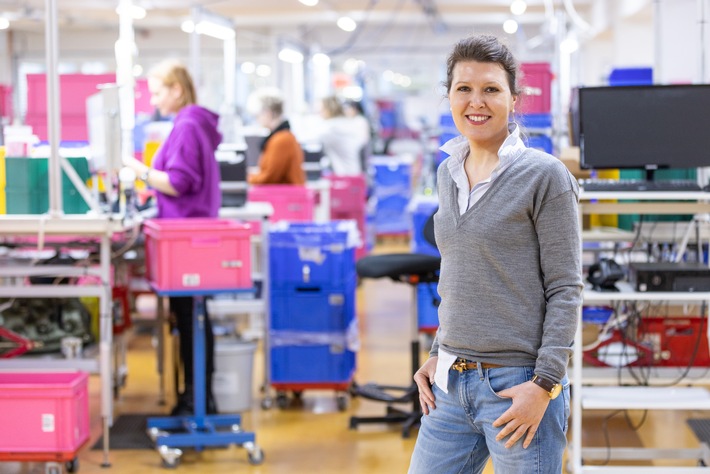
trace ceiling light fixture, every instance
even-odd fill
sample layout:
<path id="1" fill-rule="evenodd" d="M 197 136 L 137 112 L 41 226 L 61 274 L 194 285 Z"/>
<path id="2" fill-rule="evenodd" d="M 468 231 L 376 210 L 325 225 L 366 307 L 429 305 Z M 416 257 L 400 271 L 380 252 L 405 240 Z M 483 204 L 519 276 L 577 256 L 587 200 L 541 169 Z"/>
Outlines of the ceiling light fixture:
<path id="1" fill-rule="evenodd" d="M 242 63 L 240 68 L 243 73 L 246 74 L 251 74 L 255 72 L 256 71 L 256 67 L 255 63 L 248 61 L 246 61 Z"/>
<path id="2" fill-rule="evenodd" d="M 513 34 L 517 32 L 518 28 L 518 22 L 512 19 L 509 19 L 504 22 L 503 26 L 503 30 L 508 34 Z"/>
<path id="3" fill-rule="evenodd" d="M 302 4 L 310 7 L 315 6 L 319 3 L 319 0 L 299 0 Z"/>
<path id="4" fill-rule="evenodd" d="M 302 53 L 294 49 L 288 47 L 284 47 L 286 48 L 281 49 L 278 54 L 278 58 L 282 61 L 293 64 L 302 63 L 304 58 Z"/>
<path id="5" fill-rule="evenodd" d="M 351 18 L 347 16 L 342 16 L 337 21 L 337 26 L 346 32 L 350 32 L 354 31 L 357 27 L 357 23 Z"/>
<path id="6" fill-rule="evenodd" d="M 184 20 L 181 25 L 181 30 L 186 33 L 191 33 L 194 31 L 200 34 L 223 40 L 230 40 L 235 38 L 236 34 L 233 28 L 213 22 L 209 20 L 202 20 L 197 23 L 197 25 L 191 20 Z"/>
<path id="7" fill-rule="evenodd" d="M 525 1 L 523 0 L 513 0 L 513 1 L 510 6 L 511 13 L 515 15 L 521 15 L 526 11 L 527 5 Z"/>
<path id="8" fill-rule="evenodd" d="M 326 66 L 330 65 L 331 61 L 330 57 L 326 54 L 322 53 L 317 53 L 313 55 L 312 60 L 315 65 L 322 66 Z"/>
<path id="9" fill-rule="evenodd" d="M 4 17 L 0 17 L 0 30 L 4 30 L 9 28 L 10 25 L 10 21 L 6 18 Z"/>

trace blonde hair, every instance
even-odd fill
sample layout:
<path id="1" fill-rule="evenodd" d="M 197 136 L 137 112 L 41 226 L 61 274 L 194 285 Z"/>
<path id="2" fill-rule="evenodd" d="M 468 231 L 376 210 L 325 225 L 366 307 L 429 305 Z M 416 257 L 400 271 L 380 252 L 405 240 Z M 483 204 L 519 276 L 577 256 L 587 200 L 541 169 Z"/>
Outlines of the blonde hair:
<path id="1" fill-rule="evenodd" d="M 343 106 L 338 98 L 334 96 L 330 96 L 322 98 L 322 105 L 323 109 L 329 117 L 334 117 L 343 116 L 344 114 Z"/>
<path id="2" fill-rule="evenodd" d="M 153 67 L 148 74 L 149 77 L 153 77 L 160 80 L 165 86 L 169 88 L 177 84 L 181 87 L 182 92 L 179 104 L 181 108 L 189 105 L 196 104 L 197 100 L 194 84 L 190 74 L 185 65 L 176 60 L 165 60 Z"/>

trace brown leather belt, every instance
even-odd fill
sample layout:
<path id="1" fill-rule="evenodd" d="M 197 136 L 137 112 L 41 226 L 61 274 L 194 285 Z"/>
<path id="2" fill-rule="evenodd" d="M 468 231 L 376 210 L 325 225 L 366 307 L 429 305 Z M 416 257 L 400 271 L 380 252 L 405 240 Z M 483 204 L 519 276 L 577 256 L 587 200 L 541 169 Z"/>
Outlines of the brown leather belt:
<path id="1" fill-rule="evenodd" d="M 479 364 L 477 362 L 473 362 L 460 358 L 458 358 L 452 365 L 452 369 L 456 370 L 460 373 L 470 370 L 478 369 Z M 504 366 L 498 364 L 486 363 L 481 363 L 480 365 L 482 369 L 500 368 Z"/>

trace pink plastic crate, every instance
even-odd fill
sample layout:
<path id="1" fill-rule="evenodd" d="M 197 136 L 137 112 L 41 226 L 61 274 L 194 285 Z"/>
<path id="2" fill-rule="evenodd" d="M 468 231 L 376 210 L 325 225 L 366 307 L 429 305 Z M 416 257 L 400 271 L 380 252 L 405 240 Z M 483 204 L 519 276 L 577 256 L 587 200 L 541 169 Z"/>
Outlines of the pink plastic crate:
<path id="1" fill-rule="evenodd" d="M 227 219 L 193 218 L 184 219 L 152 219 L 144 223 L 147 274 L 150 281 L 155 288 L 162 291 L 176 291 L 202 289 L 215 290 L 249 288 L 253 286 L 251 276 L 251 254 L 250 241 L 251 229 L 249 224 Z"/>
<path id="2" fill-rule="evenodd" d="M 363 176 L 334 176 L 332 175 L 327 177 L 331 184 L 330 193 L 330 198 L 331 218 L 334 218 L 332 213 L 354 211 L 359 211 L 364 213 L 366 202 L 366 195 L 367 191 L 365 177 Z"/>
<path id="3" fill-rule="evenodd" d="M 521 69 L 523 76 L 521 80 L 523 93 L 519 112 L 528 114 L 539 113 L 549 113 L 551 109 L 551 86 L 553 78 L 550 63 L 521 63 Z"/>
<path id="4" fill-rule="evenodd" d="M 294 221 L 312 221 L 315 201 L 315 193 L 311 190 L 303 186 L 291 185 L 256 185 L 249 188 L 247 200 L 253 202 L 267 202 L 271 203 L 274 209 L 274 214 L 268 219 L 272 222 L 283 220 Z"/>
<path id="5" fill-rule="evenodd" d="M 77 451 L 89 438 L 88 373 L 82 372 L 31 373 L 0 373 L 0 427 L 0 453 L 69 453 Z"/>

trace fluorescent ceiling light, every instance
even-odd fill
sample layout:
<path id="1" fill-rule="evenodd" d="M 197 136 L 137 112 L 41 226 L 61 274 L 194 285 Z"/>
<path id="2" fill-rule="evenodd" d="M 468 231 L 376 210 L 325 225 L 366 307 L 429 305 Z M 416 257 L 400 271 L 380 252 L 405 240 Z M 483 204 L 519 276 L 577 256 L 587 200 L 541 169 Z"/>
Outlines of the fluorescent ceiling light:
<path id="1" fill-rule="evenodd" d="M 331 61 L 330 57 L 326 54 L 322 53 L 317 53 L 313 55 L 312 60 L 315 65 L 322 66 L 326 66 L 330 65 Z"/>
<path id="2" fill-rule="evenodd" d="M 263 64 L 258 66 L 257 65 L 256 72 L 255 70 L 257 76 L 262 77 L 267 77 L 271 75 L 271 67 L 268 65 Z"/>
<path id="3" fill-rule="evenodd" d="M 503 29 L 506 33 L 511 34 L 515 33 L 518 29 L 518 22 L 512 19 L 510 19 L 505 21 L 503 25 Z"/>
<path id="4" fill-rule="evenodd" d="M 242 63 L 240 68 L 243 73 L 246 74 L 251 74 L 255 72 L 256 71 L 256 67 L 255 63 L 247 61 L 246 61 Z"/>
<path id="5" fill-rule="evenodd" d="M 511 4 L 510 8 L 511 12 L 515 15 L 521 15 L 526 11 L 527 5 L 525 1 L 523 0 L 514 0 Z"/>
<path id="6" fill-rule="evenodd" d="M 303 62 L 304 57 L 302 53 L 291 48 L 285 47 L 279 51 L 278 56 L 280 60 L 285 62 L 294 64 Z"/>
<path id="7" fill-rule="evenodd" d="M 185 20 L 181 25 L 181 30 L 186 33 L 191 33 L 195 31 L 200 34 L 223 40 L 229 40 L 234 39 L 236 35 L 234 29 L 208 20 L 202 20 L 195 25 L 192 20 Z"/>
<path id="8" fill-rule="evenodd" d="M 319 0 L 299 0 L 301 3 L 307 6 L 315 6 L 318 4 Z"/>
<path id="9" fill-rule="evenodd" d="M 351 18 L 347 16 L 343 16 L 338 19 L 337 22 L 338 27 L 347 32 L 353 32 L 357 27 L 357 23 Z"/>
<path id="10" fill-rule="evenodd" d="M 0 17 L 0 30 L 8 29 L 10 25 L 10 21 L 6 18 L 4 17 Z"/>

